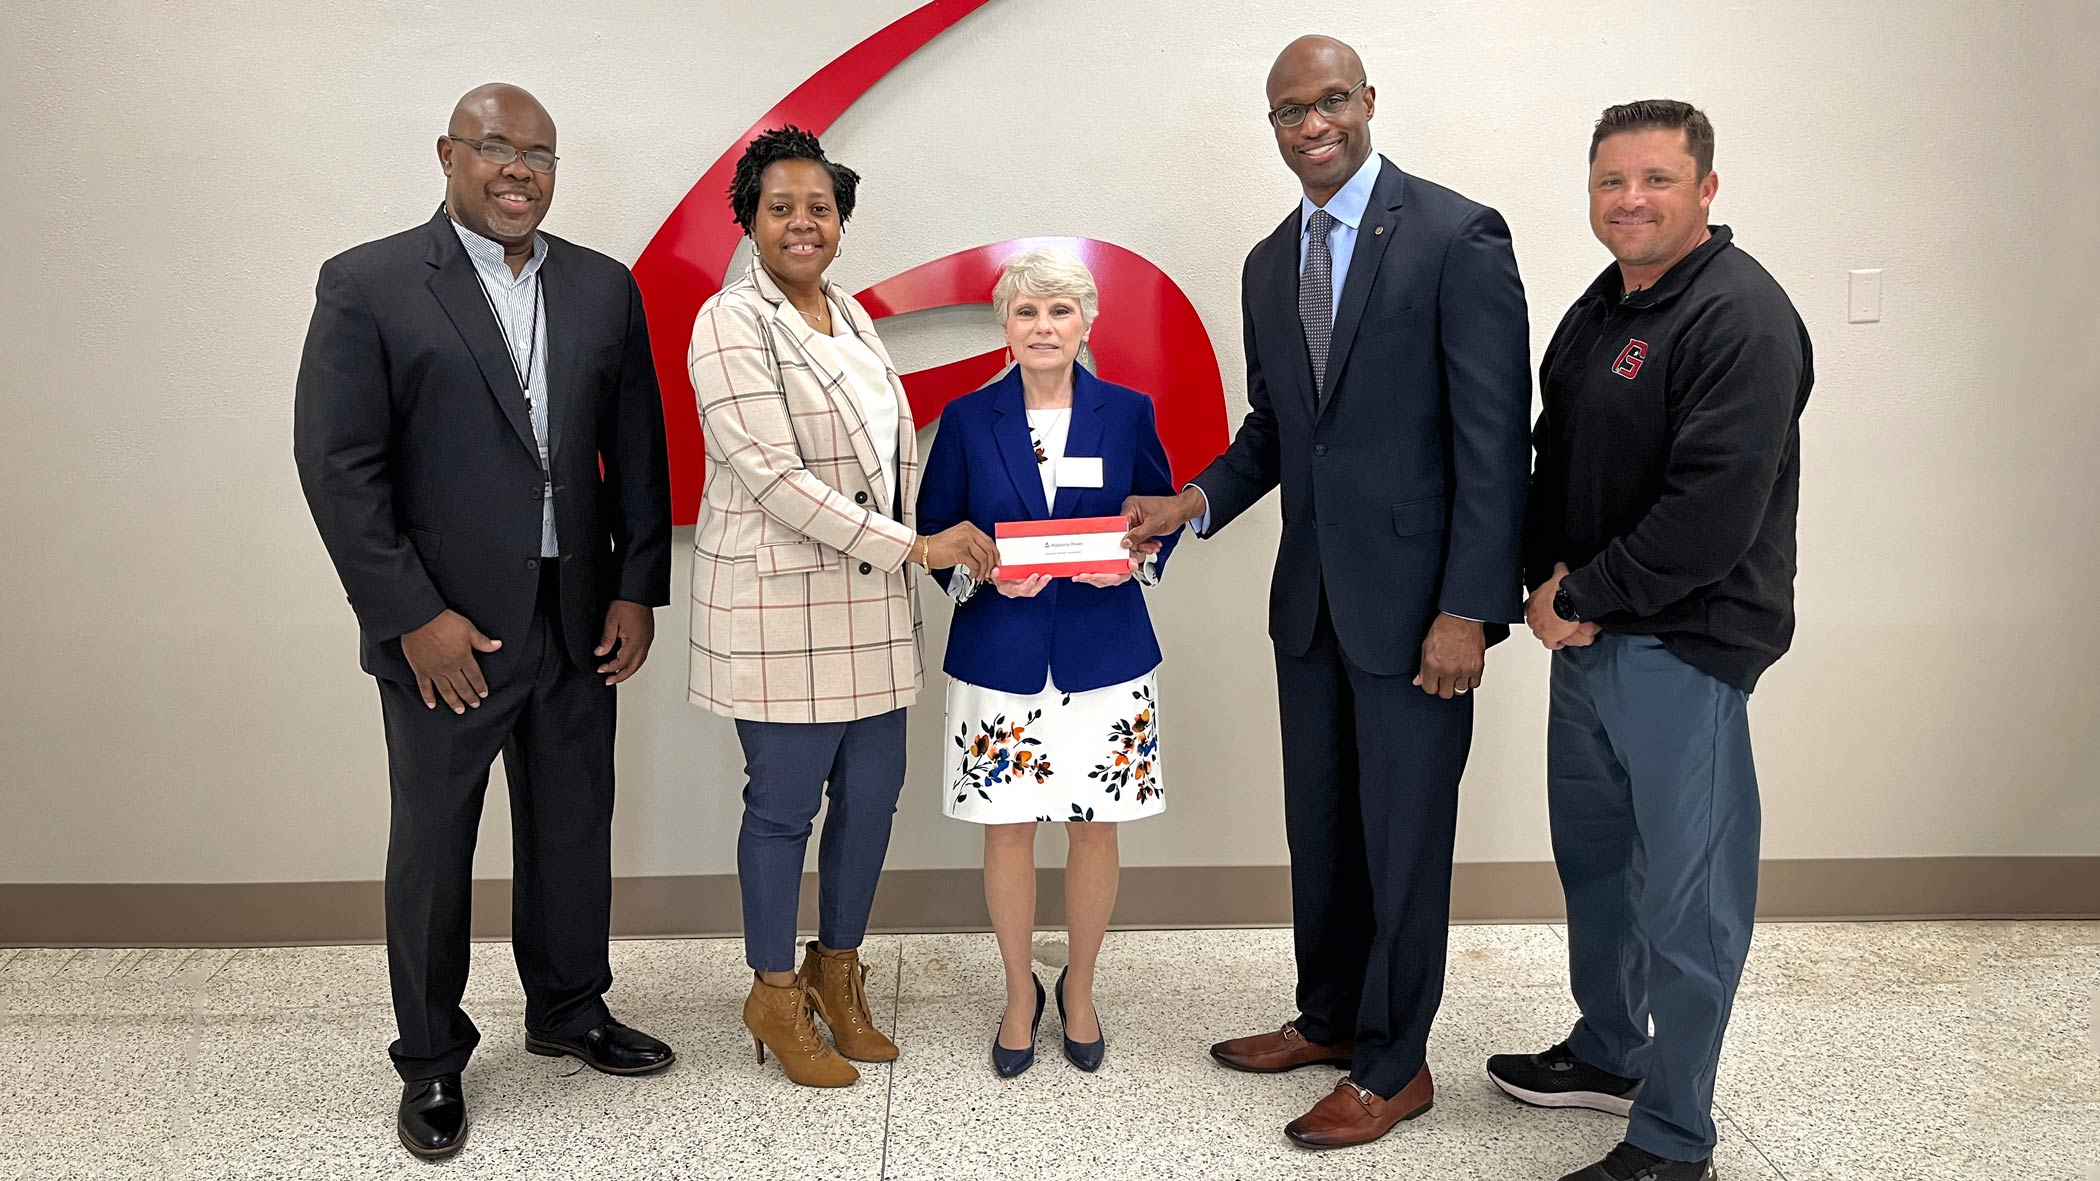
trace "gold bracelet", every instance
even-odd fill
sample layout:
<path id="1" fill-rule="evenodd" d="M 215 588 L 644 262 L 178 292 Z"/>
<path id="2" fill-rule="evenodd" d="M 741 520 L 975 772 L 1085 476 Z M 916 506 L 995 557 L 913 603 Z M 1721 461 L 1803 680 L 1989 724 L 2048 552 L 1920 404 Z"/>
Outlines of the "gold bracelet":
<path id="1" fill-rule="evenodd" d="M 922 567 L 930 570 L 930 537 L 926 537 L 922 536 L 922 552 L 921 563 Z"/>

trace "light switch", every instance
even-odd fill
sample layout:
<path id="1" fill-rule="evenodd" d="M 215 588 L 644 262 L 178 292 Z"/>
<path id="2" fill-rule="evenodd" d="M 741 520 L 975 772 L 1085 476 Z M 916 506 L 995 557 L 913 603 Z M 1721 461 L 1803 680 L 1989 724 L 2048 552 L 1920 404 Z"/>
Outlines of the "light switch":
<path id="1" fill-rule="evenodd" d="M 1882 308 L 1882 269 L 1850 270 L 1848 320 L 1852 323 L 1878 322 L 1881 318 Z"/>

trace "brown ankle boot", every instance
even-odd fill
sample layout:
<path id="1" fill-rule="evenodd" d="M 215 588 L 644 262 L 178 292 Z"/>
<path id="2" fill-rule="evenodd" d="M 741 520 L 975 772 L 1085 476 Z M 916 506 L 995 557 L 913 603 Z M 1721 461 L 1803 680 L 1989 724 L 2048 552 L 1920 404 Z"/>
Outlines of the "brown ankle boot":
<path id="1" fill-rule="evenodd" d="M 816 1029 L 809 993 L 800 980 L 790 986 L 772 986 L 754 974 L 754 984 L 744 1006 L 744 1021 L 756 1041 L 758 1062 L 764 1064 L 767 1048 L 778 1057 L 788 1078 L 797 1085 L 820 1087 L 843 1087 L 858 1081 L 859 1072 L 835 1052 Z"/>
<path id="2" fill-rule="evenodd" d="M 867 969 L 854 950 L 834 951 L 813 940 L 808 943 L 799 978 L 812 997 L 816 1012 L 830 1029 L 839 1053 L 849 1059 L 866 1062 L 887 1062 L 898 1058 L 899 1048 L 874 1026 L 864 990 Z"/>

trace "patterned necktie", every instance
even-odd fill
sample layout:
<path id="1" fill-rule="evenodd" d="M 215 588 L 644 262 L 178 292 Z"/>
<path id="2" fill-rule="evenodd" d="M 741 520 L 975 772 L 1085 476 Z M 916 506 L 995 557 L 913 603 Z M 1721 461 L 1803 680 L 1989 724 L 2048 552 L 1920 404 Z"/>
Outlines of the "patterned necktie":
<path id="1" fill-rule="evenodd" d="M 1337 220 L 1324 210 L 1316 210 L 1309 219 L 1307 256 L 1299 287 L 1298 309 L 1311 361 L 1316 399 L 1324 386 L 1324 377 L 1331 345 L 1333 310 L 1332 285 L 1332 259 L 1328 236 Z"/>

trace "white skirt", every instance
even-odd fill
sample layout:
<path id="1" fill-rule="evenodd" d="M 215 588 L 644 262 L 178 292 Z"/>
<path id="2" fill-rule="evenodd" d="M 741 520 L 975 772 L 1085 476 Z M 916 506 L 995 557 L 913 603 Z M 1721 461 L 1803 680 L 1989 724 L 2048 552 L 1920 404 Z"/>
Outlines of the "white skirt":
<path id="1" fill-rule="evenodd" d="M 950 817 L 982 824 L 1084 821 L 1118 822 L 1159 814 L 1165 807 L 1159 740 L 1156 671 L 1126 683 L 1066 695 L 1051 683 L 1034 696 L 1002 693 L 951 678 L 946 693 L 944 812 Z"/>

